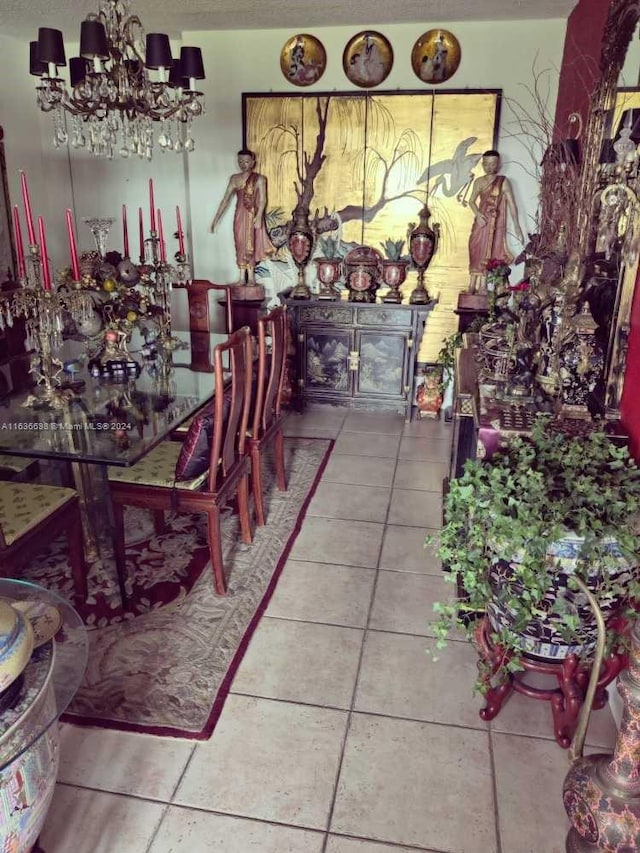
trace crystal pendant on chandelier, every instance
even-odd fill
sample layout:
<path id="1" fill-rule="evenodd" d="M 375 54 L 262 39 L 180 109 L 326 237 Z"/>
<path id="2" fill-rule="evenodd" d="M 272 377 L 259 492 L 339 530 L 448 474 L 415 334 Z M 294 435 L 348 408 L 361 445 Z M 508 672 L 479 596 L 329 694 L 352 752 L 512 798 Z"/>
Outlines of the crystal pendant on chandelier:
<path id="1" fill-rule="evenodd" d="M 30 43 L 30 73 L 40 79 L 36 89 L 38 106 L 44 112 L 52 112 L 55 148 L 70 143 L 73 148 L 85 148 L 94 155 L 111 159 L 116 154 L 124 158 L 135 155 L 151 161 L 154 144 L 154 131 L 158 128 L 157 141 L 161 151 L 190 152 L 196 147 L 191 131 L 193 119 L 204 113 L 204 96 L 196 87 L 196 81 L 205 78 L 201 49 L 196 47 L 182 47 L 179 59 L 172 58 L 168 35 L 151 32 L 145 36 L 140 19 L 130 12 L 130 0 L 100 0 L 98 13 L 90 13 L 81 25 L 80 56 L 70 59 L 70 86 L 58 74 L 58 69 L 67 64 L 61 30 L 39 28 L 38 40 Z M 70 128 L 66 122 L 67 113 L 71 118 Z"/>

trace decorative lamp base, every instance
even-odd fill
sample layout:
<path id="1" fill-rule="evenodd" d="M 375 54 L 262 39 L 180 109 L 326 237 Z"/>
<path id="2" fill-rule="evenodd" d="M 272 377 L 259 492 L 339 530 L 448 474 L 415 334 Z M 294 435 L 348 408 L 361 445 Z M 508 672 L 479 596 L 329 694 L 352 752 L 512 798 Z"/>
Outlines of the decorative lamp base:
<path id="1" fill-rule="evenodd" d="M 423 284 L 419 284 L 412 292 L 410 296 L 409 303 L 413 305 L 424 305 L 430 303 L 430 297 L 428 292 Z"/>
<path id="2" fill-rule="evenodd" d="M 299 281 L 291 292 L 290 297 L 292 299 L 309 300 L 311 297 L 311 293 L 310 289 L 308 285 L 302 281 Z"/>
<path id="3" fill-rule="evenodd" d="M 340 293 L 336 289 L 329 285 L 323 285 L 319 291 L 314 297 L 319 300 L 330 301 L 336 301 L 340 299 Z"/>
<path id="4" fill-rule="evenodd" d="M 402 300 L 402 295 L 399 291 L 395 290 L 391 290 L 380 298 L 383 303 L 396 304 L 401 304 Z"/>

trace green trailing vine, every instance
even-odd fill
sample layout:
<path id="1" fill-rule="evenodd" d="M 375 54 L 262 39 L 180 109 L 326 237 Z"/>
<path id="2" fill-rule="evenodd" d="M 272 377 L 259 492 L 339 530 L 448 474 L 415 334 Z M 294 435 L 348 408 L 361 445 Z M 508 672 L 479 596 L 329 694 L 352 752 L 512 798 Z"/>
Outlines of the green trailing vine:
<path id="1" fill-rule="evenodd" d="M 446 570 L 445 578 L 463 590 L 466 600 L 437 602 L 433 607 L 438 615 L 432 626 L 436 649 L 444 646 L 454 627 L 466 627 L 465 615 L 483 613 L 491 602 L 498 602 L 512 616 L 509 626 L 496 629 L 491 639 L 508 651 L 501 669 L 493 674 L 493 683 L 499 683 L 511 671 L 521 668 L 522 632 L 533 620 L 554 615 L 564 640 L 569 643 L 585 642 L 584 631 L 573 604 L 575 593 L 569 594 L 558 581 L 561 565 L 549 555 L 549 545 L 572 533 L 583 538 L 574 572 L 590 585 L 601 605 L 621 604 L 623 614 L 630 613 L 633 603 L 640 600 L 639 570 L 640 536 L 634 521 L 640 511 L 640 470 L 625 448 L 616 446 L 604 432 L 597 431 L 574 439 L 552 429 L 548 415 L 537 419 L 530 437 L 515 437 L 488 461 L 467 461 L 463 475 L 450 483 L 444 504 L 445 522 L 439 538 L 438 554 Z M 610 572 L 620 565 L 612 551 L 613 540 L 632 568 L 620 577 Z M 612 619 L 608 627 L 608 649 L 624 641 Z M 476 687 L 483 692 L 490 686 L 487 673 L 481 671 Z M 496 567 L 509 566 L 500 583 L 496 584 Z M 550 606 L 547 593 L 555 585 L 559 591 L 554 603 Z M 471 621 L 466 629 L 470 636 L 475 627 Z"/>

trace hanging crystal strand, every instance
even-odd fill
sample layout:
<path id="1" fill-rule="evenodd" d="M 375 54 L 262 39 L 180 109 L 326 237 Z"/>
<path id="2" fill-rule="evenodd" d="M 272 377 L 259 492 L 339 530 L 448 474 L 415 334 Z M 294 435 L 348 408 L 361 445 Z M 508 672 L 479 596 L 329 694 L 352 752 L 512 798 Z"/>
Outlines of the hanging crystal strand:
<path id="1" fill-rule="evenodd" d="M 170 134 L 167 134 L 167 120 L 163 119 L 161 123 L 161 128 L 160 132 L 158 136 L 158 144 L 162 152 L 164 153 L 169 143 Z"/>
<path id="2" fill-rule="evenodd" d="M 52 115 L 54 130 L 54 136 L 53 143 L 56 148 L 66 144 L 68 141 L 68 135 L 66 129 L 65 119 L 62 107 L 59 104 L 53 111 Z"/>
<path id="3" fill-rule="evenodd" d="M 192 117 L 189 117 L 186 122 L 185 127 L 185 138 L 184 147 L 186 152 L 192 152 L 195 148 L 195 141 L 193 138 L 191 133 L 193 120 Z"/>
<path id="4" fill-rule="evenodd" d="M 73 116 L 72 121 L 72 138 L 71 143 L 72 147 L 76 149 L 85 147 L 86 143 L 86 139 L 83 132 L 82 125 L 82 119 L 78 116 Z"/>
<path id="5" fill-rule="evenodd" d="M 185 126 L 183 122 L 177 121 L 176 124 L 176 140 L 174 144 L 173 149 L 176 153 L 182 153 L 185 147 L 184 142 L 184 136 Z"/>

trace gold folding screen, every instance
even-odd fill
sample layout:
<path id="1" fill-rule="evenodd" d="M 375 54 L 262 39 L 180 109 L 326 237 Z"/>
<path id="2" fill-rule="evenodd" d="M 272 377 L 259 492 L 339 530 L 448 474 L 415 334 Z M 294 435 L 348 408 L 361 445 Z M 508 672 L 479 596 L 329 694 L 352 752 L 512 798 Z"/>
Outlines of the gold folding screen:
<path id="1" fill-rule="evenodd" d="M 314 174 L 311 209 L 338 215 L 342 241 L 379 247 L 385 239 L 406 239 L 409 223 L 416 223 L 428 191 L 433 223 L 439 221 L 443 239 L 427 273 L 429 291 L 440 298 L 438 309 L 431 314 L 420 360 L 434 360 L 443 337 L 455 329 L 456 319 L 452 312 L 459 292 L 468 288 L 468 239 L 473 217 L 466 203 L 472 178 L 480 174 L 481 152 L 496 146 L 501 96 L 499 90 L 427 91 L 304 94 L 291 96 L 268 93 L 243 94 L 244 145 L 257 153 L 259 170 L 268 178 L 270 224 L 288 222 L 297 199 L 295 185 L 310 167 Z M 416 282 L 411 273 L 403 289 L 407 299 Z"/>

